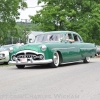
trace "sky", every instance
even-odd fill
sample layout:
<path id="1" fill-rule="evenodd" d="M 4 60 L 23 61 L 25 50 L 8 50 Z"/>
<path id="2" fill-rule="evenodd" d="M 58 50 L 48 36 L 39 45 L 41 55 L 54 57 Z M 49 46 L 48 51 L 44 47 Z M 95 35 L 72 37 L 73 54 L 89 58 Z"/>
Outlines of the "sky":
<path id="1" fill-rule="evenodd" d="M 35 7 L 39 5 L 37 4 L 38 0 L 25 0 L 25 2 L 27 2 L 28 7 L 33 7 L 35 8 L 27 8 L 24 10 L 19 10 L 20 14 L 19 18 L 20 17 L 21 18 L 17 21 L 23 21 L 21 20 L 25 21 L 25 19 L 29 20 L 29 15 L 35 15 L 37 13 L 35 12 L 41 9 L 41 7 Z"/>

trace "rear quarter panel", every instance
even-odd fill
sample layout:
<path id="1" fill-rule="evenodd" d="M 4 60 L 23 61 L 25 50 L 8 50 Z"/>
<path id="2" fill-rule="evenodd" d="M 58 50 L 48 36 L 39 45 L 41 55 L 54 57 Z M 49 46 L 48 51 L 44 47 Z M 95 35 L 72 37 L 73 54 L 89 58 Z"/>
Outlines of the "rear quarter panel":
<path id="1" fill-rule="evenodd" d="M 94 57 L 96 53 L 96 48 L 95 44 L 91 43 L 81 43 L 80 47 L 80 51 L 83 58 L 88 57 Z"/>

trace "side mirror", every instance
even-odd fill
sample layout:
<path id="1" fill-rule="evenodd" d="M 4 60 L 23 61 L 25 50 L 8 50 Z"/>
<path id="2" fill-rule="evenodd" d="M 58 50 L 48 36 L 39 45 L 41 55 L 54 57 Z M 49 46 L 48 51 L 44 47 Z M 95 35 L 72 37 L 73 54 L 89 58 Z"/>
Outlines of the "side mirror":
<path id="1" fill-rule="evenodd" d="M 30 43 L 32 43 L 32 40 L 30 40 Z"/>
<path id="2" fill-rule="evenodd" d="M 29 43 L 32 43 L 34 41 L 31 39 L 29 39 Z"/>

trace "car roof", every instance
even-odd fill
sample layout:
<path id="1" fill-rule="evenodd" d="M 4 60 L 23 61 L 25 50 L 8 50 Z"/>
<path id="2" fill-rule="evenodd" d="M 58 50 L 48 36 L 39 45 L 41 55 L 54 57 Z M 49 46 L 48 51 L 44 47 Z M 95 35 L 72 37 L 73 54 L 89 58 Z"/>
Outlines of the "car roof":
<path id="1" fill-rule="evenodd" d="M 43 34 L 45 32 L 39 31 L 32 31 L 27 34 L 28 35 L 34 35 L 35 36 L 39 34 Z"/>
<path id="2" fill-rule="evenodd" d="M 73 33 L 79 35 L 79 34 L 73 31 L 47 31 L 49 32 L 45 32 L 41 34 L 35 35 L 37 36 L 47 34 L 56 34 L 60 33 L 64 34 L 69 33 Z"/>
<path id="3" fill-rule="evenodd" d="M 56 33 L 54 34 L 59 33 L 66 34 L 67 33 L 71 33 L 78 34 L 76 32 L 72 31 L 48 31 L 50 32 L 45 32 L 45 34 Z"/>
<path id="4" fill-rule="evenodd" d="M 78 32 L 70 31 L 47 31 L 49 32 L 45 32 L 42 34 L 37 35 L 36 37 L 43 35 L 47 35 L 45 34 L 50 35 L 56 34 L 54 35 L 59 34 L 63 34 L 64 37 L 66 34 L 70 34 L 70 33 L 75 36 L 72 37 L 77 36 L 79 36 L 83 42 L 82 36 L 81 38 L 80 34 L 76 33 Z"/>

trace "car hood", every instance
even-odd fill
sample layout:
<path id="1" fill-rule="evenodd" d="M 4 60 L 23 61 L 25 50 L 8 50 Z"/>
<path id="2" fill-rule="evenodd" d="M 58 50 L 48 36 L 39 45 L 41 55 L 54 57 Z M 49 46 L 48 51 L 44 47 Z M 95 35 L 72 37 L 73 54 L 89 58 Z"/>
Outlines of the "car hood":
<path id="1" fill-rule="evenodd" d="M 31 50 L 38 51 L 38 50 L 40 47 L 41 43 L 37 44 L 33 43 L 34 44 L 30 43 L 32 44 L 26 44 L 22 46 L 21 45 L 18 49 L 18 51 L 29 50 Z"/>
<path id="2" fill-rule="evenodd" d="M 30 50 L 34 51 L 39 52 L 41 51 L 41 47 L 42 45 L 46 45 L 48 48 L 55 47 L 55 46 L 58 47 L 58 43 L 53 42 L 55 43 L 51 42 L 53 43 L 47 42 L 43 42 L 45 43 L 31 43 L 23 45 L 13 51 L 13 53 L 16 53 L 20 51 L 26 50 Z M 60 46 L 60 43 L 59 44 Z M 53 44 L 55 45 L 52 45 Z"/>
<path id="3" fill-rule="evenodd" d="M 5 51 L 7 51 L 7 49 L 1 48 L 0 47 L 0 52 Z"/>
<path id="4" fill-rule="evenodd" d="M 10 52 L 8 50 L 2 50 L 1 52 L 0 50 L 0 55 L 1 53 Z"/>

